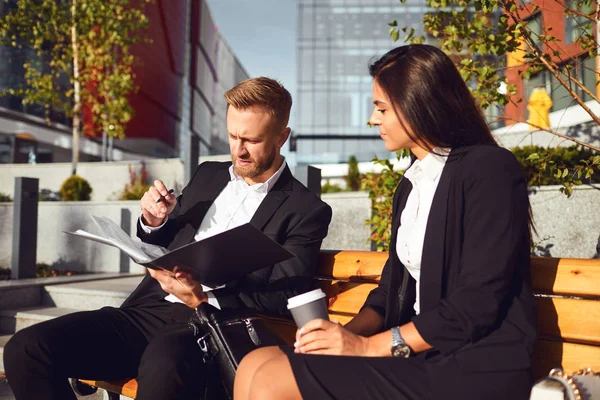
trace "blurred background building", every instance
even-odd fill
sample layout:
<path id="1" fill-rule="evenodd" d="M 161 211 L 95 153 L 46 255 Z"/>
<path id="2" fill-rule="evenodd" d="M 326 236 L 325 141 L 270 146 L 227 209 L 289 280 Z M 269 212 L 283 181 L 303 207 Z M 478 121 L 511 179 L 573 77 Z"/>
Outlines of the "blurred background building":
<path id="1" fill-rule="evenodd" d="M 104 148 L 102 138 L 82 137 L 80 161 L 117 160 L 180 157 L 185 158 L 185 154 L 224 154 L 229 153 L 225 120 L 224 92 L 249 76 L 216 28 L 205 0 L 183 0 L 177 1 L 157 0 L 146 8 L 150 24 L 146 35 L 153 43 L 137 43 L 133 52 L 141 61 L 135 72 L 139 91 L 129 99 L 136 113 L 126 130 L 126 138 L 122 140 L 107 140 Z M 50 110 L 50 124 L 45 121 L 43 108 L 39 106 L 23 105 L 20 98 L 8 95 L 0 97 L 0 163 L 26 163 L 34 157 L 36 162 L 69 162 L 71 158 L 71 122 L 62 110 Z M 0 47 L 0 90 L 16 86 L 24 82 L 23 62 L 33 56 L 31 50 Z M 4 15 L 18 0 L 0 1 L 0 15 Z"/>
<path id="2" fill-rule="evenodd" d="M 408 0 L 402 5 L 399 0 L 297 0 L 297 68 L 298 90 L 296 98 L 297 110 L 296 127 L 290 149 L 296 152 L 296 163 L 303 164 L 347 162 L 352 154 L 360 161 L 371 161 L 375 155 L 386 159 L 391 155 L 385 148 L 376 128 L 368 128 L 367 121 L 373 109 L 372 98 L 372 80 L 368 72 L 369 61 L 397 46 L 389 37 L 387 21 L 397 20 L 400 27 L 407 26 L 415 29 L 415 35 L 423 35 L 421 20 L 427 9 L 424 0 Z"/>

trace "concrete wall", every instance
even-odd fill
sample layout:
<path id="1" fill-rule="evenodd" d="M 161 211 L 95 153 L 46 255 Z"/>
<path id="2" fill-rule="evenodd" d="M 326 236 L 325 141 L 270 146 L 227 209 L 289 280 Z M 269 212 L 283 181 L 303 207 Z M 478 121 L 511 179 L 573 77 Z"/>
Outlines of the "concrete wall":
<path id="1" fill-rule="evenodd" d="M 591 258 L 596 255 L 596 247 L 599 243 L 600 237 L 600 186 L 593 187 L 589 186 L 576 187 L 573 195 L 569 198 L 559 192 L 560 186 L 547 186 L 539 188 L 531 188 L 533 192 L 530 197 L 536 227 L 538 233 L 536 254 L 558 257 L 568 257 Z"/>
<path id="2" fill-rule="evenodd" d="M 61 268 L 67 268 L 74 271 L 105 272 L 142 272 L 143 268 L 127 260 L 114 248 L 68 235 L 62 232 L 82 229 L 92 232 L 97 232 L 90 215 L 106 216 L 121 224 L 123 210 L 125 210 L 124 223 L 129 223 L 130 231 L 134 236 L 136 220 L 139 215 L 139 203 L 135 201 L 112 201 L 108 202 L 39 202 L 37 260 Z M 578 188 L 570 199 L 560 193 L 557 186 L 534 190 L 530 198 L 540 239 L 547 238 L 539 243 L 537 253 L 559 257 L 573 257 L 590 258 L 595 256 L 600 229 L 600 189 L 588 187 Z M 333 216 L 328 235 L 323 244 L 323 249 L 344 249 L 369 250 L 369 228 L 363 224 L 370 214 L 370 202 L 365 192 L 324 194 L 322 198 L 333 208 Z M 13 215 L 13 203 L 0 203 L 0 267 L 9 267 L 11 262 Z"/>
<path id="3" fill-rule="evenodd" d="M 129 168 L 130 164 L 139 175 L 141 167 L 141 161 L 103 162 L 78 163 L 77 174 L 89 181 L 93 191 L 90 198 L 94 201 L 103 201 L 115 199 L 129 181 Z M 8 164 L 0 165 L 0 192 L 14 196 L 14 177 L 30 177 L 39 179 L 39 188 L 59 191 L 61 184 L 71 175 L 71 163 L 31 164 Z M 180 159 L 145 160 L 145 165 L 148 172 L 148 181 L 151 182 L 156 179 L 162 179 L 167 186 L 176 188 L 177 192 L 181 192 L 183 180 L 183 164 Z"/>
<path id="4" fill-rule="evenodd" d="M 371 202 L 366 192 L 341 192 L 343 193 L 324 194 L 320 197 L 332 207 L 332 220 L 329 226 L 328 236 L 325 239 L 322 245 L 322 249 L 340 249 L 363 250 L 370 250 L 370 244 L 368 241 L 370 234 L 369 227 L 365 225 L 364 221 L 370 217 L 371 209 Z"/>
<path id="5" fill-rule="evenodd" d="M 49 264 L 56 268 L 90 272 L 143 272 L 144 268 L 121 256 L 120 251 L 115 248 L 66 234 L 65 231 L 70 232 L 82 229 L 92 233 L 100 233 L 89 215 L 105 216 L 122 225 L 122 210 L 126 210 L 124 224 L 129 223 L 129 231 L 135 236 L 135 224 L 139 215 L 139 201 L 113 201 L 109 202 L 40 202 L 38 210 L 37 262 Z M 12 249 L 13 208 L 12 203 L 0 203 L 0 220 L 2 224 L 0 235 L 0 267 L 6 268 L 11 265 Z"/>

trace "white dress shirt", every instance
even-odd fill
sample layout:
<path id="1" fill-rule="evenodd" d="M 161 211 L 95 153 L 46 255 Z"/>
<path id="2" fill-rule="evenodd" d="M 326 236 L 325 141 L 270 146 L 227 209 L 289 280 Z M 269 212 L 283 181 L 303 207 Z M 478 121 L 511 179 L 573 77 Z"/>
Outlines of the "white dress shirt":
<path id="1" fill-rule="evenodd" d="M 443 169 L 447 160 L 447 156 L 437 155 L 432 152 L 445 155 L 449 153 L 449 149 L 435 149 L 421 160 L 416 160 L 403 176 L 410 181 L 413 186 L 401 215 L 401 224 L 397 232 L 396 249 L 398 257 L 416 282 L 416 300 L 414 306 L 416 314 L 420 314 L 420 274 L 424 240 L 427 222 L 433 199 Z"/>
<path id="2" fill-rule="evenodd" d="M 250 222 L 261 203 L 278 180 L 286 166 L 286 159 L 282 157 L 283 161 L 280 167 L 266 182 L 250 185 L 241 177 L 235 173 L 233 165 L 229 167 L 230 181 L 214 201 L 204 217 L 200 226 L 194 238 L 197 241 L 210 237 Z M 212 288 L 202 285 L 203 289 L 208 296 L 209 304 L 220 309 L 218 301 L 210 291 L 217 288 Z M 150 233 L 160 229 L 164 224 L 154 228 L 146 226 L 140 217 L 140 224 L 145 232 Z M 172 302 L 183 302 L 170 293 L 164 300 Z"/>

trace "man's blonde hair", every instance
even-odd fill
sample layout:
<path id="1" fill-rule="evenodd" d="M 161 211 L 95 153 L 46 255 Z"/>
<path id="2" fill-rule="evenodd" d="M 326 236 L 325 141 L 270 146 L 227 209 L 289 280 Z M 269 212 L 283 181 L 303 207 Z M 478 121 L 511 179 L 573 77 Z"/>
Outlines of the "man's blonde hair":
<path id="1" fill-rule="evenodd" d="M 273 79 L 265 77 L 249 78 L 241 82 L 230 90 L 226 92 L 224 96 L 228 106 L 232 106 L 239 110 L 247 110 L 255 108 L 269 113 L 274 116 L 283 127 L 286 127 L 288 122 L 292 103 L 292 99 L 290 93 L 277 81 Z"/>

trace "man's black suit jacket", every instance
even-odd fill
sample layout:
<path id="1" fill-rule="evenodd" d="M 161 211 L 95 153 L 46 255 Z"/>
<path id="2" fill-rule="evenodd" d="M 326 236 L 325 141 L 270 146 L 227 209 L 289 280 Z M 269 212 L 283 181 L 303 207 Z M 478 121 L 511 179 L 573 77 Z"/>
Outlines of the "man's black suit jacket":
<path id="1" fill-rule="evenodd" d="M 331 208 L 292 176 L 287 165 L 278 180 L 270 190 L 252 218 L 250 223 L 297 256 L 289 260 L 269 266 L 250 274 L 239 280 L 227 283 L 225 287 L 213 291 L 222 309 L 229 308 L 251 308 L 275 314 L 287 315 L 287 299 L 310 289 L 312 278 L 316 270 L 321 243 L 327 233 L 332 213 Z M 138 223 L 137 235 L 145 242 L 173 249 L 191 243 L 206 213 L 214 201 L 230 180 L 229 168 L 232 163 L 206 162 L 199 166 L 189 183 L 178 198 L 176 206 L 163 227 L 155 232 L 147 234 Z M 135 307 L 164 298 L 167 294 L 160 287 L 157 281 L 147 275 L 121 307 Z M 236 243 L 231 243 L 231 251 L 236 251 Z"/>
<path id="2" fill-rule="evenodd" d="M 420 315 L 414 316 L 415 282 L 396 255 L 396 236 L 400 223 L 400 217 L 412 188 L 410 181 L 403 179 L 395 192 L 390 253 L 379 286 L 371 292 L 365 304 L 384 316 L 386 330 L 412 320 L 424 340 L 434 347 L 425 357 L 438 363 L 445 358 L 453 358 L 461 368 L 479 372 L 529 369 L 535 340 L 535 306 L 531 288 L 528 215 L 529 206 L 526 183 L 515 157 L 507 150 L 492 145 L 479 145 L 471 148 L 452 151 L 442 172 L 428 219 L 423 248 L 420 279 Z M 443 382 L 443 377 L 438 374 L 433 378 Z"/>

